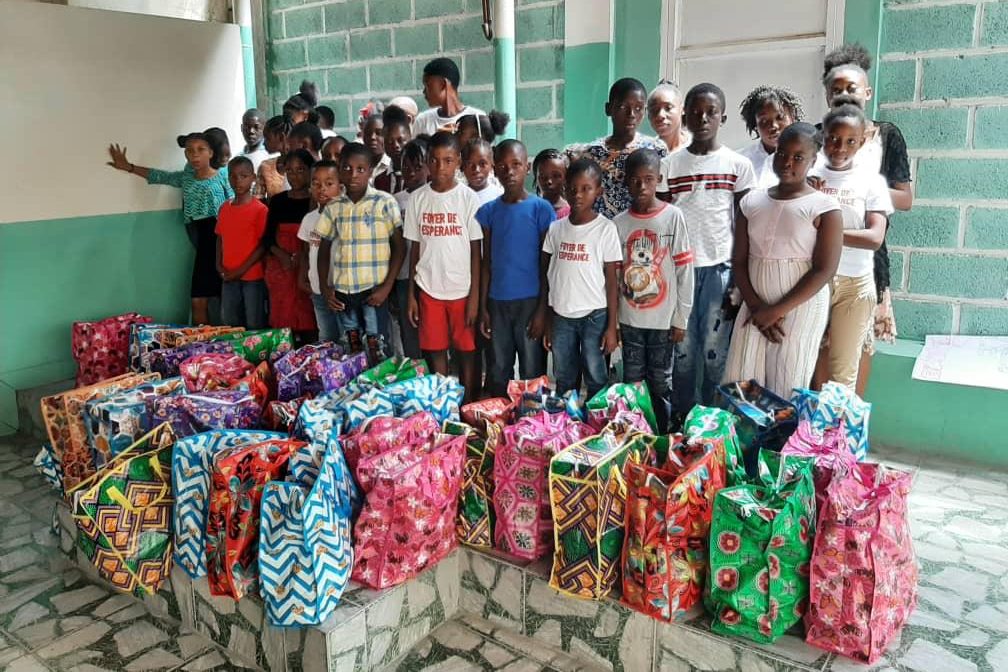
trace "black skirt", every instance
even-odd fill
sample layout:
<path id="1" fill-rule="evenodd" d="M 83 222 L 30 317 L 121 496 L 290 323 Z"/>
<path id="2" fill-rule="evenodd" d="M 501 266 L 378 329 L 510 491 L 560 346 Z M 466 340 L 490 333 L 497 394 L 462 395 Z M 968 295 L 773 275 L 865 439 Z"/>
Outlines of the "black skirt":
<path id="1" fill-rule="evenodd" d="M 216 269 L 216 217 L 210 217 L 192 221 L 189 228 L 193 235 L 196 250 L 191 280 L 191 298 L 209 298 L 221 296 L 222 280 Z"/>

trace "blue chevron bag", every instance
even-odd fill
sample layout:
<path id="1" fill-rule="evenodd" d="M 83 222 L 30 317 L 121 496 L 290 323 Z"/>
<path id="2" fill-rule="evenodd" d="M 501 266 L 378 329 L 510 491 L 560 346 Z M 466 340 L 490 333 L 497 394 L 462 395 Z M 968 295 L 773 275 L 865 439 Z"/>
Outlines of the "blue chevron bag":
<path id="1" fill-rule="evenodd" d="M 446 421 L 460 421 L 460 406 L 463 398 L 464 390 L 457 378 L 433 374 L 400 381 L 387 386 L 382 390 L 389 396 L 394 404 L 396 417 L 406 417 L 422 411 L 429 411 L 440 424 Z"/>
<path id="2" fill-rule="evenodd" d="M 272 439 L 282 439 L 287 437 L 285 433 L 253 430 L 215 430 L 189 436 L 176 441 L 172 454 L 172 484 L 175 500 L 173 520 L 174 532 L 174 560 L 191 578 L 207 576 L 206 541 L 206 531 L 211 483 L 211 466 L 214 455 L 225 449 L 259 443 Z"/>
<path id="3" fill-rule="evenodd" d="M 262 496 L 259 547 L 259 567 L 261 590 L 268 620 L 275 626 L 318 625 L 328 617 L 336 607 L 349 580 L 353 564 L 353 551 L 351 537 L 351 509 L 356 489 L 337 440 L 332 437 L 327 441 L 309 443 L 290 459 L 287 480 L 267 482 Z"/>

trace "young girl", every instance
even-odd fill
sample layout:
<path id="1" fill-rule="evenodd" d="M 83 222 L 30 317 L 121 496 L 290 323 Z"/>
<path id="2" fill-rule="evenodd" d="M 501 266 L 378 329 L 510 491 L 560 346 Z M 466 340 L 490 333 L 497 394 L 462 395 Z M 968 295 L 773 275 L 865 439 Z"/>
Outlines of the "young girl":
<path id="1" fill-rule="evenodd" d="M 647 95 L 644 85 L 638 79 L 624 78 L 615 82 L 610 89 L 608 101 L 605 105 L 605 113 L 612 121 L 612 134 L 597 140 L 580 149 L 571 149 L 571 157 L 580 150 L 580 155 L 594 160 L 602 170 L 603 193 L 593 209 L 609 219 L 629 208 L 631 200 L 625 182 L 625 161 L 633 151 L 643 148 L 654 149 L 662 158 L 668 153 L 663 143 L 651 137 L 636 132 L 643 119 Z"/>
<path id="2" fill-rule="evenodd" d="M 567 197 L 571 205 L 571 215 L 550 225 L 542 247 L 540 305 L 544 306 L 536 318 L 547 325 L 544 346 L 553 353 L 554 371 L 558 393 L 564 393 L 578 386 L 577 381 L 583 375 L 589 399 L 605 386 L 608 378 L 605 357 L 618 347 L 618 291 L 617 268 L 622 257 L 619 235 L 612 221 L 594 211 L 594 205 L 602 193 L 602 170 L 594 160 L 584 158 L 573 161 L 567 173 Z"/>
<path id="3" fill-rule="evenodd" d="M 912 208 L 913 197 L 908 156 L 904 139 L 898 127 L 888 122 L 869 120 L 866 130 L 866 143 L 855 157 L 854 166 L 881 173 L 887 181 L 893 206 L 897 210 L 908 211 Z M 826 99 L 831 108 L 837 96 L 848 96 L 863 109 L 873 94 L 866 75 L 871 66 L 871 57 L 861 45 L 844 45 L 825 57 L 823 82 L 826 92 Z M 863 395 L 870 372 L 875 338 L 892 343 L 897 334 L 892 307 L 890 288 L 891 281 L 888 251 L 884 241 L 874 256 L 874 271 L 878 303 L 875 314 L 875 325 L 865 344 L 858 374 L 857 393 Z"/>
<path id="4" fill-rule="evenodd" d="M 320 152 L 322 160 L 332 161 L 338 164 L 343 147 L 347 144 L 348 140 L 339 134 L 329 138 L 324 141 Z"/>
<path id="5" fill-rule="evenodd" d="M 148 183 L 168 185 L 181 189 L 183 197 L 183 215 L 186 223 L 192 230 L 192 238 L 196 251 L 191 279 L 191 310 L 193 324 L 209 324 L 209 299 L 221 295 L 221 278 L 216 269 L 216 238 L 215 231 L 217 216 L 220 206 L 233 196 L 226 172 L 220 170 L 222 165 L 212 149 L 212 142 L 204 133 L 190 133 L 184 140 L 187 168 L 180 171 L 166 171 L 133 165 L 126 157 L 126 149 L 116 144 L 109 145 L 110 166 L 146 179 Z"/>
<path id="6" fill-rule="evenodd" d="M 279 162 L 286 149 L 286 139 L 292 127 L 290 120 L 283 116 L 275 116 L 268 120 L 264 129 L 264 140 L 268 155 L 260 164 L 257 177 L 256 188 L 256 197 L 266 199 L 289 188 L 282 171 Z"/>
<path id="7" fill-rule="evenodd" d="M 309 189 L 311 167 L 315 162 L 310 153 L 303 149 L 298 149 L 286 155 L 286 176 L 291 186 L 290 190 L 277 194 L 270 199 L 266 230 L 261 243 L 266 256 L 265 277 L 270 299 L 269 327 L 276 328 L 289 327 L 293 332 L 297 332 L 302 342 L 307 342 L 316 327 L 313 305 L 309 294 L 302 290 L 298 278 L 297 258 L 299 250 L 298 233 L 302 220 L 312 207 Z"/>
<path id="8" fill-rule="evenodd" d="M 299 93 L 292 96 L 284 103 L 282 110 L 283 116 L 290 120 L 292 125 L 307 121 L 318 125 L 318 116 L 315 110 L 318 101 L 318 89 L 314 82 L 303 80 L 299 88 Z"/>
<path id="9" fill-rule="evenodd" d="M 773 170 L 772 159 L 781 132 L 792 123 L 803 120 L 804 114 L 800 98 L 793 92 L 786 88 L 761 85 L 752 90 L 743 100 L 740 105 L 740 113 L 750 135 L 756 134 L 756 141 L 745 147 L 738 150 L 739 154 L 749 159 L 754 169 L 758 188 L 768 188 L 776 184 L 777 178 Z"/>
<path id="10" fill-rule="evenodd" d="M 800 122 L 790 126 L 781 134 L 773 161 L 779 183 L 768 190 L 754 190 L 742 198 L 736 215 L 733 260 L 735 282 L 742 295 L 743 303 L 731 340 L 724 382 L 756 379 L 778 395 L 789 398 L 794 387 L 807 387 L 814 371 L 818 347 L 828 319 L 830 295 L 827 283 L 835 275 L 843 242 L 843 225 L 838 201 L 815 190 L 805 180 L 819 149 L 816 129 L 809 124 Z"/>
<path id="11" fill-rule="evenodd" d="M 550 148 L 539 152 L 533 161 L 532 170 L 537 193 L 551 204 L 558 220 L 570 215 L 570 207 L 564 196 L 564 192 L 566 180 L 567 162 L 566 157 L 557 150 Z"/>
<path id="12" fill-rule="evenodd" d="M 647 109 L 650 125 L 670 153 L 689 144 L 691 137 L 690 133 L 682 126 L 682 94 L 676 85 L 663 79 L 649 95 L 647 101 Z"/>
<path id="13" fill-rule="evenodd" d="M 393 195 L 396 200 L 403 216 L 412 193 L 427 183 L 429 174 L 427 164 L 429 144 L 427 138 L 417 138 L 408 142 L 403 150 L 401 162 L 402 169 L 403 189 Z M 410 321 L 407 313 L 409 285 L 409 263 L 404 263 L 397 277 L 392 304 L 392 308 L 399 331 L 403 356 L 419 359 L 422 355 L 419 344 L 418 330 Z M 406 260 L 410 258 L 412 242 L 406 239 Z"/>
<path id="14" fill-rule="evenodd" d="M 478 138 L 492 144 L 496 138 L 504 133 L 510 120 L 510 115 L 492 109 L 488 114 L 466 114 L 459 118 L 455 126 L 455 133 L 458 138 L 460 145 L 464 148 L 472 141 Z"/>
<path id="15" fill-rule="evenodd" d="M 811 181 L 821 191 L 840 200 L 844 226 L 844 244 L 836 277 L 832 281 L 830 320 L 828 330 L 828 348 L 822 351 L 812 387 L 817 390 L 830 379 L 855 389 L 861 352 L 872 327 L 876 300 L 873 255 L 884 239 L 887 217 L 893 210 L 888 188 L 881 174 L 854 168 L 855 155 L 865 142 L 866 119 L 861 109 L 852 103 L 833 107 L 822 122 L 825 162 L 820 161 L 810 172 Z"/>
<path id="16" fill-rule="evenodd" d="M 477 138 L 464 145 L 462 151 L 462 169 L 468 185 L 476 193 L 480 206 L 501 196 L 504 190 L 492 174 L 493 164 L 492 148 L 489 142 L 481 138 Z"/>

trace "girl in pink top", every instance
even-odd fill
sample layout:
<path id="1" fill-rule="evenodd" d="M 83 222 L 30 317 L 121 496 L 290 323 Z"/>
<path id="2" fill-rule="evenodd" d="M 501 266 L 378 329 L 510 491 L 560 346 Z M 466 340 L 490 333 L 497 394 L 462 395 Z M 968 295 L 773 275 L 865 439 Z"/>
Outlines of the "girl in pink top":
<path id="1" fill-rule="evenodd" d="M 741 201 L 736 215 L 733 260 L 735 282 L 742 295 L 743 305 L 732 336 L 724 382 L 755 379 L 780 396 L 790 398 L 793 387 L 807 387 L 813 374 L 820 342 L 828 321 L 830 301 L 828 283 L 836 272 L 843 243 L 843 227 L 839 204 L 835 199 L 813 189 L 806 181 L 807 172 L 814 164 L 819 147 L 815 127 L 806 123 L 796 123 L 783 130 L 772 164 L 779 181 L 777 186 L 750 192 Z"/>

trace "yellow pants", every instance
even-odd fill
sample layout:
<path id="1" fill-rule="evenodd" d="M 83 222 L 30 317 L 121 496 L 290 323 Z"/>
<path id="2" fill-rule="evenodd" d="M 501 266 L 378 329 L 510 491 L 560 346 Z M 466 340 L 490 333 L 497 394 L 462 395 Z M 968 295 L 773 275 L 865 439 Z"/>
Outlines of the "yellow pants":
<path id="1" fill-rule="evenodd" d="M 829 379 L 847 385 L 853 389 L 856 383 L 861 355 L 869 331 L 872 327 L 877 300 L 873 273 L 858 277 L 835 276 L 831 284 L 831 303 L 829 328 Z"/>

